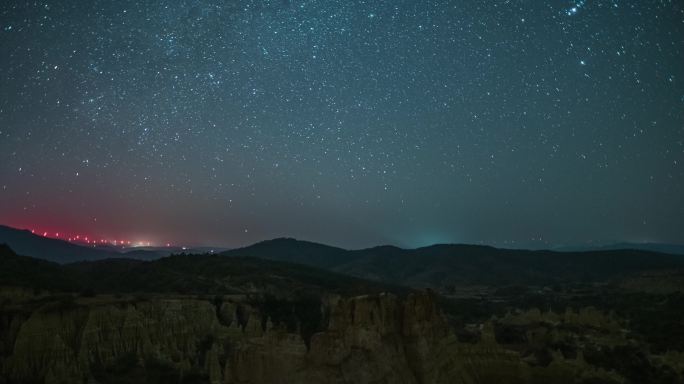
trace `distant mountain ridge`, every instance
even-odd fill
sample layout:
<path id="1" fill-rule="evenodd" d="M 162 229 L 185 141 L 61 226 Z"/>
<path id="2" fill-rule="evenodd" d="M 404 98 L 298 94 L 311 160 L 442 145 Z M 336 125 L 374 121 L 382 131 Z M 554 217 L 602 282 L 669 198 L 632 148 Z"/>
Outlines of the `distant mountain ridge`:
<path id="1" fill-rule="evenodd" d="M 246 247 L 225 251 L 220 254 L 231 256 L 236 255 L 263 258 L 272 260 L 285 261 L 314 266 L 322 268 L 332 268 L 348 261 L 356 255 L 353 252 L 340 248 L 312 242 L 299 240 L 292 238 L 277 238 L 256 243 Z"/>
<path id="2" fill-rule="evenodd" d="M 591 251 L 614 250 L 638 250 L 647 251 L 677 255 L 684 255 L 684 245 L 680 244 L 654 243 L 614 243 L 612 244 L 608 244 L 593 246 L 567 246 L 554 248 L 554 250 L 562 252 L 582 252 Z"/>
<path id="3" fill-rule="evenodd" d="M 87 261 L 102 260 L 112 258 L 127 258 L 143 260 L 152 260 L 178 253 L 209 253 L 225 251 L 227 248 L 205 247 L 186 249 L 179 247 L 141 247 L 120 249 L 112 246 L 105 245 L 89 246 L 76 244 L 62 240 L 40 236 L 26 230 L 0 225 L 0 244 L 6 244 L 19 254 L 32 257 L 64 264 L 80 261 Z"/>
<path id="4" fill-rule="evenodd" d="M 638 250 L 616 250 L 585 252 L 559 252 L 544 250 L 539 251 L 500 249 L 487 246 L 471 245 L 437 245 L 414 249 L 406 249 L 390 246 L 382 246 L 359 250 L 347 250 L 304 241 L 282 238 L 262 242 L 243 248 L 222 252 L 226 257 L 246 256 L 298 263 L 366 279 L 414 287 L 441 287 L 454 284 L 547 284 L 560 281 L 595 281 L 652 270 L 684 268 L 684 257 L 674 255 Z"/>
<path id="5" fill-rule="evenodd" d="M 280 238 L 261 242 L 246 247 L 215 253 L 214 263 L 220 263 L 222 257 L 255 258 L 300 265 L 390 285 L 399 285 L 417 288 L 439 288 L 467 284 L 505 285 L 518 284 L 546 285 L 558 282 L 586 281 L 604 281 L 656 270 L 678 270 L 684 268 L 684 256 L 638 250 L 605 250 L 581 252 L 563 252 L 544 250 L 537 251 L 502 249 L 479 245 L 445 244 L 413 249 L 404 249 L 388 245 L 358 250 L 349 250 L 317 243 L 287 238 Z M 125 258 L 146 260 L 157 259 L 170 254 L 152 250 L 142 250 L 122 253 L 94 248 L 83 247 L 62 241 L 36 236 L 30 232 L 0 226 L 0 244 L 6 243 L 18 254 L 65 264 L 83 261 L 96 261 Z M 190 255 L 187 260 L 205 260 Z M 95 265 L 106 265 L 110 261 L 103 261 Z M 189 254 L 194 250 L 183 250 Z"/>
<path id="6" fill-rule="evenodd" d="M 22 230 L 0 225 L 0 244 L 6 244 L 19 254 L 60 263 L 66 263 L 84 260 L 99 260 L 116 257 L 120 257 L 120 254 L 112 251 L 94 248 L 86 247 L 70 243 L 66 241 L 39 236 L 27 230 Z"/>
<path id="7" fill-rule="evenodd" d="M 304 295 L 315 292 L 355 294 L 390 292 L 408 292 L 405 288 L 392 286 L 365 280 L 303 265 L 249 257 L 226 257 L 215 254 L 191 255 L 175 255 L 151 261 L 147 261 L 121 258 L 61 264 L 16 254 L 10 247 L 0 244 L 0 286 L 13 286 L 54 291 L 73 292 L 93 291 L 99 293 L 217 294 L 240 294 L 259 293 L 291 295 L 300 292 Z"/>

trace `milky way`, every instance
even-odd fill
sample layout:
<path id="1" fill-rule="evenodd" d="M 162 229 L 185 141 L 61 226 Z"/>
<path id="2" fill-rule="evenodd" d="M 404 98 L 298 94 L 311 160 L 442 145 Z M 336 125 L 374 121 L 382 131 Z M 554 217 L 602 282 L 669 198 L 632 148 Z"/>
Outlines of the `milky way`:
<path id="1" fill-rule="evenodd" d="M 684 47 L 684 8 L 680 1 L 405 1 L 289 0 L 267 1 L 9 1 L 0 4 L 0 223 L 22 227 L 151 239 L 162 242 L 235 246 L 271 237 L 290 236 L 352 247 L 389 243 L 413 247 L 438 242 L 465 242 L 517 247 L 620 241 L 684 241 Z"/>

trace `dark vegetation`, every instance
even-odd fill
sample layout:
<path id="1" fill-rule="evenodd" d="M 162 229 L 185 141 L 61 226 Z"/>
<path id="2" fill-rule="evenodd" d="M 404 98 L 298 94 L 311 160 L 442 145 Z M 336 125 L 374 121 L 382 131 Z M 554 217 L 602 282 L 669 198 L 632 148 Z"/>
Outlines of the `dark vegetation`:
<path id="1" fill-rule="evenodd" d="M 500 291 L 490 296 L 479 298 L 441 298 L 440 305 L 449 316 L 451 322 L 458 330 L 471 323 L 480 323 L 494 316 L 501 317 L 512 311 L 538 309 L 545 313 L 551 311 L 561 314 L 568 310 L 578 311 L 583 308 L 596 308 L 606 313 L 611 313 L 623 322 L 623 326 L 629 329 L 633 336 L 641 339 L 648 344 L 651 352 L 662 353 L 668 350 L 684 350 L 684 292 L 675 292 L 660 294 L 624 291 L 612 286 L 591 286 L 589 290 L 576 285 L 568 285 L 558 291 L 548 290 L 540 293 L 538 288 L 531 287 L 524 292 L 504 293 Z"/>
<path id="2" fill-rule="evenodd" d="M 405 288 L 376 283 L 300 265 L 247 257 L 237 257 L 231 258 L 213 254 L 199 255 L 176 255 L 153 261 L 145 261 L 125 259 L 112 259 L 90 262 L 81 262 L 63 265 L 17 255 L 9 247 L 0 245 L 0 285 L 66 292 L 80 292 L 82 297 L 96 294 L 131 293 L 165 293 L 199 295 L 265 293 L 295 295 L 299 293 L 335 293 L 347 295 L 377 293 L 388 291 L 400 293 L 409 291 Z"/>
<path id="3" fill-rule="evenodd" d="M 256 300 L 251 300 L 251 304 L 256 306 L 262 315 L 262 327 L 266 329 L 266 322 L 270 319 L 273 324 L 284 326 L 288 332 L 294 333 L 297 332 L 302 336 L 308 348 L 309 347 L 311 338 L 314 334 L 327 328 L 327 317 L 323 310 L 323 304 L 320 298 L 312 294 L 302 293 L 285 300 L 272 295 L 266 295 Z"/>
<path id="4" fill-rule="evenodd" d="M 180 372 L 171 364 L 167 362 L 153 358 L 149 358 L 144 361 L 139 361 L 135 354 L 130 353 L 121 356 L 112 364 L 105 366 L 98 364 L 94 364 L 91 368 L 94 378 L 99 382 L 105 384 L 164 384 L 168 383 L 191 384 L 208 383 L 208 377 L 197 369 L 193 369 L 189 372 Z"/>
<path id="5" fill-rule="evenodd" d="M 442 298 L 441 305 L 446 311 L 460 341 L 465 342 L 478 342 L 480 337 L 480 331 L 471 325 L 493 320 L 495 339 L 507 348 L 518 351 L 528 364 L 545 366 L 551 363 L 552 352 L 560 352 L 565 358 L 576 359 L 581 351 L 585 361 L 594 366 L 617 372 L 631 383 L 679 383 L 678 374 L 672 367 L 656 363 L 651 356 L 674 351 L 684 351 L 684 292 L 674 292 L 659 294 L 623 290 L 613 284 L 569 284 L 553 287 L 511 287 L 510 291 L 501 288 L 479 298 Z M 523 316 L 526 311 L 538 309 L 543 313 L 552 312 L 562 316 L 567 310 L 575 313 L 592 307 L 615 324 L 617 329 L 609 328 L 600 321 L 585 323 L 557 323 L 547 320 L 541 322 L 534 320 L 508 322 L 505 317 L 511 314 Z M 607 346 L 604 340 L 610 340 Z"/>

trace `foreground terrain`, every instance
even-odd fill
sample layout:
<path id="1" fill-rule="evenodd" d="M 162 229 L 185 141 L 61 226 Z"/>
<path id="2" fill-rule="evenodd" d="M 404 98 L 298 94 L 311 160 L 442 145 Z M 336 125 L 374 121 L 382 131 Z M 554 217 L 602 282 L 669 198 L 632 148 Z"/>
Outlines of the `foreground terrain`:
<path id="1" fill-rule="evenodd" d="M 684 383 L 684 276 L 675 257 L 664 256 L 644 265 L 641 254 L 626 253 L 625 265 L 614 272 L 590 271 L 583 280 L 573 276 L 580 268 L 568 265 L 569 276 L 537 273 L 515 279 L 476 278 L 487 274 L 486 263 L 479 269 L 470 264 L 473 280 L 423 274 L 405 287 L 396 280 L 376 277 L 375 281 L 333 272 L 339 260 L 317 268 L 282 261 L 268 260 L 236 250 L 231 255 L 178 255 L 151 261 L 116 259 L 62 265 L 17 255 L 8 247 L 0 246 L 0 383 L 550 383 Z M 313 244 L 279 242 L 259 245 L 292 245 L 281 254 L 303 259 L 324 260 L 326 249 Z M 447 271 L 465 256 L 442 252 L 423 268 L 437 271 L 440 257 Z M 508 261 L 512 270 L 526 269 L 519 255 Z M 554 262 L 545 267 L 534 266 L 527 271 L 554 271 Z M 390 249 L 378 249 L 383 260 L 391 256 Z M 409 270 L 405 264 L 383 270 Z M 610 254 L 614 263 L 620 254 Z"/>

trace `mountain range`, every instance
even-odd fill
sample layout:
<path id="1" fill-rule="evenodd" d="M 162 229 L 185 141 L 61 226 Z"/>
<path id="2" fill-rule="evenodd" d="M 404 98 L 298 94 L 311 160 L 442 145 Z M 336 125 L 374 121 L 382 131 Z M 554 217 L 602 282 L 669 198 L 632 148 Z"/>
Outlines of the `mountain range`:
<path id="1" fill-rule="evenodd" d="M 184 259 L 185 271 L 197 270 L 204 260 L 210 260 L 214 263 L 225 263 L 227 258 L 245 261 L 254 258 L 300 265 L 390 285 L 400 285 L 417 288 L 442 288 L 447 286 L 480 284 L 497 285 L 533 284 L 538 285 L 577 281 L 603 281 L 637 274 L 646 271 L 684 268 L 684 256 L 630 249 L 571 252 L 514 250 L 472 245 L 437 245 L 414 249 L 406 249 L 390 246 L 382 246 L 359 250 L 350 250 L 288 238 L 281 238 L 257 243 L 250 246 L 217 253 L 207 253 L 201 257 L 196 255 L 171 258 L 177 263 Z M 142 263 L 141 260 L 154 260 L 168 256 L 170 250 L 141 250 L 124 253 L 106 249 L 84 247 L 59 240 L 46 238 L 25 231 L 0 226 L 0 244 L 5 243 L 17 254 L 64 264 L 77 263 L 68 270 L 90 269 L 90 276 L 98 275 L 96 271 L 125 268 L 137 271 L 148 270 L 156 273 L 170 262 L 164 259 L 154 263 Z M 266 268 L 269 263 L 261 263 L 259 268 Z M 195 250 L 185 250 L 184 253 L 193 254 Z M 107 279 L 106 272 L 101 278 Z"/>
<path id="2" fill-rule="evenodd" d="M 650 270 L 674 269 L 684 267 L 684 256 L 636 250 L 618 250 L 575 252 L 567 252 L 515 250 L 472 245 L 437 245 L 415 249 L 404 249 L 391 246 L 383 246 L 351 251 L 293 239 L 283 238 L 258 243 L 248 247 L 222 252 L 224 256 L 245 256 L 297 263 L 371 280 L 414 287 L 429 287 L 436 288 L 456 284 L 486 284 L 490 285 L 515 284 L 548 284 L 556 282 L 585 281 L 600 281 Z"/>
<path id="3" fill-rule="evenodd" d="M 288 294 L 320 292 L 354 294 L 406 291 L 405 289 L 368 281 L 298 264 L 248 257 L 226 257 L 215 254 L 191 255 L 174 255 L 151 261 L 120 258 L 62 264 L 19 255 L 6 245 L 0 245 L 0 286 L 15 286 L 41 290 L 71 292 L 116 293 L 145 293 L 194 295 L 211 294 L 247 294 L 255 292 L 277 295 L 284 292 Z"/>
<path id="4" fill-rule="evenodd" d="M 562 252 L 581 252 L 588 251 L 611 250 L 623 250 L 627 249 L 636 250 L 640 250 L 679 255 L 684 255 L 684 245 L 678 244 L 656 243 L 637 243 L 619 242 L 621 243 L 616 243 L 593 246 L 567 246 L 554 248 L 554 250 Z"/>

